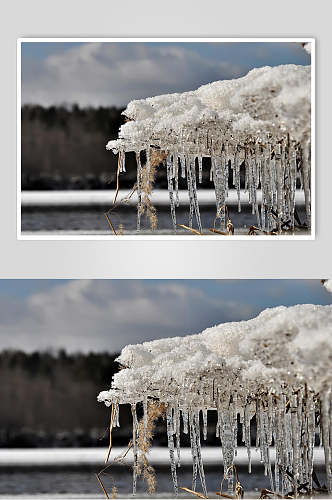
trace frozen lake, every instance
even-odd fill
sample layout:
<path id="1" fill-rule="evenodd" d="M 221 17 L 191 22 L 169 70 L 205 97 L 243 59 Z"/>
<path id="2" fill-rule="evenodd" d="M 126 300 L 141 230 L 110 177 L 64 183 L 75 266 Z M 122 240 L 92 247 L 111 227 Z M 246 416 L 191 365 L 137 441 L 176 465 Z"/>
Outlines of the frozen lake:
<path id="1" fill-rule="evenodd" d="M 89 448 L 69 449 L 0 449 L 0 498 L 9 498 L 20 494 L 20 499 L 27 498 L 103 498 L 104 496 L 97 482 L 95 474 L 103 468 L 107 449 L 101 448 Z M 247 451 L 243 448 L 239 448 L 235 462 L 238 468 L 240 481 L 246 492 L 245 497 L 258 498 L 257 494 L 263 487 L 270 488 L 268 479 L 264 474 L 264 468 L 259 459 L 259 453 L 252 449 L 253 464 L 251 476 L 247 471 Z M 166 448 L 153 447 L 150 456 L 150 462 L 155 467 L 157 479 L 157 487 L 156 496 L 166 498 L 172 498 L 172 485 L 168 457 L 168 452 Z M 223 470 L 220 447 L 202 447 L 202 453 L 207 484 L 212 497 L 216 497 L 215 492 L 219 490 Z M 116 481 L 119 498 L 131 496 L 131 470 L 132 458 L 129 452 L 125 465 L 119 465 L 109 468 L 112 476 L 103 476 L 104 485 L 110 491 L 113 485 L 112 478 Z M 191 449 L 182 449 L 182 465 L 178 470 L 179 486 L 191 488 Z M 323 464 L 323 452 L 322 448 L 316 448 L 315 453 L 318 475 L 322 478 Z M 137 491 L 137 497 L 147 497 L 145 484 L 139 479 Z M 125 450 L 115 447 L 112 451 L 111 459 L 121 454 Z M 181 497 L 190 499 L 190 495 L 182 493 Z M 201 491 L 198 479 L 197 490 Z"/>

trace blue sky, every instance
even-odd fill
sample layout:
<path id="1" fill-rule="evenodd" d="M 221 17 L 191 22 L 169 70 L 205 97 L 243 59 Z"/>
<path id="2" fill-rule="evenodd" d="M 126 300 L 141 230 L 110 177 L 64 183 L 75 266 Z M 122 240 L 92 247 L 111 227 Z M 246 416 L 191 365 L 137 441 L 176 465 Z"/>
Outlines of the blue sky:
<path id="1" fill-rule="evenodd" d="M 268 65 L 291 64 L 310 65 L 310 57 L 302 48 L 300 43 L 253 42 L 191 43 L 160 42 L 156 43 L 116 43 L 112 42 L 104 43 L 24 42 L 22 46 L 22 103 L 30 103 L 48 105 L 77 103 L 83 106 L 113 105 L 124 106 L 131 100 L 166 93 L 192 90 L 203 84 L 216 80 L 233 78 L 243 76 L 252 68 Z"/>
<path id="2" fill-rule="evenodd" d="M 254 317 L 263 309 L 282 305 L 288 306 L 300 303 L 332 304 L 332 297 L 321 284 L 319 280 L 0 280 L 0 348 L 19 348 L 24 350 L 65 348 L 71 351 L 97 351 L 106 350 L 112 352 L 120 350 L 124 345 L 162 337 L 197 333 L 206 328 L 222 322 L 244 320 Z"/>

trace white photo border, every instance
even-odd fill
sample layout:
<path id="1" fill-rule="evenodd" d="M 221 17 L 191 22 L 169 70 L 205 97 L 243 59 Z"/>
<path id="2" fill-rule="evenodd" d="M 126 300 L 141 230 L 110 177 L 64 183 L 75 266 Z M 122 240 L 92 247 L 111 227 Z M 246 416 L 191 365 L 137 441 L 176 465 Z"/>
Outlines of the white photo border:
<path id="1" fill-rule="evenodd" d="M 17 240 L 40 240 L 72 241 L 83 240 L 90 241 L 133 240 L 137 241 L 162 240 L 184 241 L 201 239 L 209 241 L 217 240 L 227 241 L 242 240 L 247 242 L 261 240 L 267 241 L 316 240 L 316 190 L 315 186 L 316 170 L 316 91 L 316 39 L 311 37 L 271 37 L 267 38 L 263 37 L 235 37 L 214 38 L 206 37 L 202 38 L 178 37 L 157 38 L 153 37 L 141 38 L 120 37 L 112 38 L 91 37 L 83 38 L 77 37 L 55 38 L 41 37 L 35 38 L 29 37 L 17 38 L 17 142 L 17 192 L 16 196 L 17 214 L 17 229 L 16 234 Z M 216 236 L 212 235 L 154 235 L 123 235 L 119 236 L 111 234 L 107 235 L 42 235 L 23 235 L 21 229 L 21 49 L 22 43 L 43 43 L 45 42 L 59 43 L 70 42 L 85 43 L 92 42 L 109 42 L 114 43 L 143 42 L 147 43 L 151 42 L 211 43 L 240 42 L 251 43 L 255 42 L 282 43 L 296 42 L 301 43 L 311 43 L 311 233 L 307 235 L 298 235 L 268 236 L 256 235 L 253 239 L 245 235 L 233 235 L 232 237 L 220 235 Z"/>

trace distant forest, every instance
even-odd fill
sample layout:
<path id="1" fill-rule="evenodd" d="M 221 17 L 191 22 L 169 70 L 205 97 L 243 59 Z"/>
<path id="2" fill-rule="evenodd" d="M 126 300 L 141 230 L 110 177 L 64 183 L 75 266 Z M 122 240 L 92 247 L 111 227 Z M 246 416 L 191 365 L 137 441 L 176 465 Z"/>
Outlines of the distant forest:
<path id="1" fill-rule="evenodd" d="M 115 107 L 81 108 L 75 104 L 70 108 L 58 106 L 43 107 L 39 105 L 23 105 L 22 110 L 22 152 L 21 156 L 22 184 L 22 190 L 88 189 L 115 189 L 116 181 L 117 157 L 105 149 L 108 140 L 117 138 L 119 129 L 125 118 L 121 114 L 123 110 Z M 130 189 L 136 181 L 136 161 L 133 153 L 126 153 L 126 172 L 120 177 L 120 187 L 124 189 Z M 167 179 L 164 169 L 158 169 L 155 187 L 167 189 Z M 212 188 L 213 184 L 209 182 L 209 169 L 205 167 L 203 187 Z M 186 189 L 186 183 L 180 178 L 179 188 Z M 204 159 L 204 164 L 210 163 L 208 159 Z"/>
<path id="2" fill-rule="evenodd" d="M 109 389 L 113 375 L 119 368 L 115 360 L 116 355 L 106 353 L 68 354 L 63 350 L 57 353 L 39 352 L 27 353 L 19 351 L 1 351 L 0 356 L 0 399 L 1 403 L 0 420 L 0 447 L 51 446 L 92 446 L 105 445 L 108 438 L 104 436 L 109 420 L 110 410 L 96 400 L 99 391 Z M 121 428 L 114 434 L 115 444 L 128 443 L 131 426 L 130 410 L 125 407 L 121 412 Z"/>
<path id="3" fill-rule="evenodd" d="M 0 419 L 0 447 L 18 448 L 27 447 L 77 447 L 108 446 L 109 438 L 110 409 L 96 399 L 99 392 L 110 388 L 113 376 L 119 369 L 119 365 L 115 362 L 116 354 L 101 353 L 69 354 L 62 350 L 58 352 L 35 352 L 29 353 L 13 350 L 0 351 L 0 400 L 1 404 Z M 115 429 L 112 435 L 113 446 L 125 446 L 129 443 L 132 433 L 132 419 L 130 405 L 121 405 L 120 416 L 120 428 Z M 206 443 L 211 446 L 220 446 L 220 440 L 216 439 L 215 432 L 218 412 L 210 411 L 208 418 L 208 435 Z M 160 446 L 167 446 L 166 422 L 161 418 L 157 423 L 154 433 L 153 442 Z M 190 446 L 189 436 L 181 432 L 181 446 Z M 138 405 L 138 417 L 142 419 L 142 405 Z M 239 425 L 238 434 L 238 444 L 241 444 L 241 430 Z M 252 439 L 255 440 L 255 429 L 252 429 Z"/>
<path id="4" fill-rule="evenodd" d="M 106 151 L 105 147 L 108 140 L 117 137 L 120 125 L 124 122 L 124 118 L 121 114 L 122 110 L 114 107 L 108 108 L 87 108 L 83 109 L 75 105 L 71 108 L 51 106 L 47 108 L 37 105 L 24 105 L 22 109 L 22 189 L 90 189 L 107 188 L 115 178 L 117 159 L 111 152 Z M 130 179 L 131 185 L 134 179 Z"/>

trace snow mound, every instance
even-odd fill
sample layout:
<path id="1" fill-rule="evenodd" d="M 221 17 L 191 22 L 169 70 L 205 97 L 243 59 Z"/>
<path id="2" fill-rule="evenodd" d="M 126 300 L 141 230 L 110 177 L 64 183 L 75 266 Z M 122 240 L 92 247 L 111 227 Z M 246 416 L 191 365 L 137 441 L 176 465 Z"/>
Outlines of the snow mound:
<path id="1" fill-rule="evenodd" d="M 200 87 L 196 90 L 182 93 L 168 94 L 130 102 L 123 113 L 130 121 L 121 126 L 118 140 L 109 142 L 106 147 L 116 152 L 121 149 L 137 151 L 143 144 L 151 143 L 167 150 L 171 142 L 172 134 L 183 134 L 185 130 L 193 131 L 197 128 L 201 130 L 219 128 L 225 138 L 241 141 L 253 137 L 260 137 L 266 139 L 270 136 L 282 138 L 286 133 L 299 142 L 310 135 L 311 92 L 310 87 L 310 66 L 284 65 L 275 67 L 263 67 L 251 70 L 247 75 L 241 78 L 214 82 Z"/>
<path id="2" fill-rule="evenodd" d="M 281 393 L 286 383 L 289 387 L 299 384 L 306 384 L 313 392 L 319 392 L 328 384 L 332 384 L 332 306 L 298 305 L 289 308 L 282 306 L 264 311 L 255 318 L 247 321 L 224 323 L 192 336 L 162 339 L 137 345 L 127 345 L 117 360 L 124 368 L 114 376 L 111 391 L 105 391 L 99 395 L 99 401 L 104 401 L 108 404 L 117 398 L 122 402 L 138 402 L 147 397 L 156 397 L 165 402 L 177 400 L 180 405 L 191 405 L 199 407 L 215 407 L 217 397 L 211 389 L 213 384 L 223 400 L 229 398 L 236 386 L 237 398 L 246 399 L 249 394 L 256 394 L 262 391 Z"/>
<path id="3" fill-rule="evenodd" d="M 231 183 L 230 170 L 232 170 L 232 182 L 238 193 L 238 210 L 241 211 L 241 189 L 248 193 L 252 211 L 256 216 L 258 228 L 268 234 L 281 233 L 284 226 L 294 230 L 296 218 L 295 188 L 299 183 L 305 194 L 306 225 L 310 230 L 311 218 L 310 180 L 311 176 L 311 66 L 282 65 L 275 67 L 264 67 L 251 70 L 246 76 L 236 79 L 212 82 L 193 91 L 156 96 L 130 102 L 123 114 L 129 119 L 120 129 L 118 139 L 109 141 L 106 148 L 119 156 L 119 173 L 125 172 L 125 153 L 135 151 L 137 164 L 137 230 L 141 228 L 141 216 L 144 212 L 144 200 L 150 193 L 149 176 L 152 168 L 161 163 L 166 166 L 171 213 L 174 231 L 177 227 L 176 209 L 179 205 L 178 189 L 180 176 L 186 179 L 190 204 L 188 227 L 192 228 L 195 215 L 198 230 L 202 234 L 202 227 L 197 192 L 197 181 L 203 183 L 203 158 L 210 158 L 210 180 L 214 182 L 216 203 L 216 216 L 223 230 L 226 226 L 225 207 L 228 197 L 228 188 Z M 259 212 L 258 191 L 262 194 Z M 155 162 L 156 155 L 160 159 Z"/>

